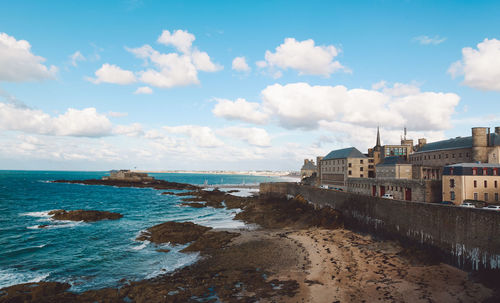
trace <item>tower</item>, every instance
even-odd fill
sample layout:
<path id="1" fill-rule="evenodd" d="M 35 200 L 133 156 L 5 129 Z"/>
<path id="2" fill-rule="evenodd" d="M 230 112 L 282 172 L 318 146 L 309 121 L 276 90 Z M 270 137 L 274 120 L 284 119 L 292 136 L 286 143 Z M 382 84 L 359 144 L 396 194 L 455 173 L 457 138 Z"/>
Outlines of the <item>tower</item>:
<path id="1" fill-rule="evenodd" d="M 374 165 L 376 165 L 381 162 L 381 156 L 382 148 L 380 138 L 380 132 L 379 127 L 378 125 L 377 130 L 376 145 L 374 146 L 373 151 L 373 155 Z"/>

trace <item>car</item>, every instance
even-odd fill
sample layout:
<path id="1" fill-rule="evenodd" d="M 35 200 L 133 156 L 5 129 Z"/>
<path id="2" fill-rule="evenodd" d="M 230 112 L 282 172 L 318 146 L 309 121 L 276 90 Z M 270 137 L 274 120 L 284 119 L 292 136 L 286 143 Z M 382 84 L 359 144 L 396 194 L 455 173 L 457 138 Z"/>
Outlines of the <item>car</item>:
<path id="1" fill-rule="evenodd" d="M 381 197 L 383 198 L 388 199 L 394 199 L 393 195 L 391 194 L 385 194 Z"/>
<path id="2" fill-rule="evenodd" d="M 475 205 L 473 203 L 469 203 L 467 202 L 462 204 L 459 206 L 464 207 L 471 208 L 475 208 Z"/>
<path id="3" fill-rule="evenodd" d="M 439 203 L 439 204 L 446 205 L 454 205 L 454 203 L 450 201 L 442 201 L 440 202 Z"/>
<path id="4" fill-rule="evenodd" d="M 490 205 L 488 206 L 482 208 L 488 210 L 500 211 L 500 205 Z"/>

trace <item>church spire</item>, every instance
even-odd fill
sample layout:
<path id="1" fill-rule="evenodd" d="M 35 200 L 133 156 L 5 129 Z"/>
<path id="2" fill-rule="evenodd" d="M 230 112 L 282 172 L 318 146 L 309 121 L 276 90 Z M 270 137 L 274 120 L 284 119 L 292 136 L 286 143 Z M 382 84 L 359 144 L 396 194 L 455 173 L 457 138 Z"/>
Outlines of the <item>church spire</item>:
<path id="1" fill-rule="evenodd" d="M 376 146 L 379 147 L 381 146 L 380 139 L 379 125 L 378 127 L 377 125 L 377 133 Z"/>

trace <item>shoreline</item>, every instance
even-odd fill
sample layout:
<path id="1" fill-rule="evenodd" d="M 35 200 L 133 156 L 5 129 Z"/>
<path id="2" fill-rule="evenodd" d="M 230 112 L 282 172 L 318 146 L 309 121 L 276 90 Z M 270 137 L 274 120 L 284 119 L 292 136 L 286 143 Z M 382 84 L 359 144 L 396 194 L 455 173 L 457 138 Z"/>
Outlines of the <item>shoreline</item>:
<path id="1" fill-rule="evenodd" d="M 218 191 L 208 192 L 198 190 L 198 195 L 185 201 L 204 201 L 204 206 L 219 207 L 222 202 L 227 200 L 223 207 L 243 209 L 234 219 L 259 226 L 255 229 L 216 228 L 214 232 L 235 232 L 239 234 L 228 243 L 216 244 L 212 241 L 199 246 L 201 258 L 195 263 L 149 280 L 126 281 L 122 287 L 91 290 L 80 293 L 67 292 L 68 285 L 56 282 L 31 283 L 11 286 L 0 291 L 0 302 L 9 302 L 9 298 L 3 298 L 6 292 L 12 300 L 22 299 L 28 302 L 47 302 L 54 301 L 77 302 L 99 301 L 122 302 L 158 302 L 162 301 L 189 302 L 201 299 L 211 302 L 217 299 L 223 302 L 237 300 L 253 302 L 416 302 L 478 302 L 498 299 L 498 291 L 472 280 L 466 272 L 434 260 L 426 251 L 404 247 L 396 242 L 376 239 L 343 228 L 338 212 L 314 209 L 299 197 L 289 200 L 269 199 L 265 200 L 257 197 L 238 197 Z"/>

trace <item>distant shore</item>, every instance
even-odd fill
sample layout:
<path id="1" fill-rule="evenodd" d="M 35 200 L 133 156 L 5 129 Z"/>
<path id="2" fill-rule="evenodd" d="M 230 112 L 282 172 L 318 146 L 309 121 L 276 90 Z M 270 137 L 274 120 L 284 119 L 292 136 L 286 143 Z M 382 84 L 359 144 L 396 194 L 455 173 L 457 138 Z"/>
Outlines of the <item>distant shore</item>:
<path id="1" fill-rule="evenodd" d="M 248 175 L 253 176 L 276 177 L 287 177 L 300 179 L 299 175 L 294 174 L 290 172 L 276 171 L 218 171 L 220 170 L 212 171 L 204 171 L 182 170 L 160 170 L 156 171 L 152 170 L 132 170 L 133 172 L 144 173 L 166 173 L 189 174 L 202 174 L 225 175 Z"/>

